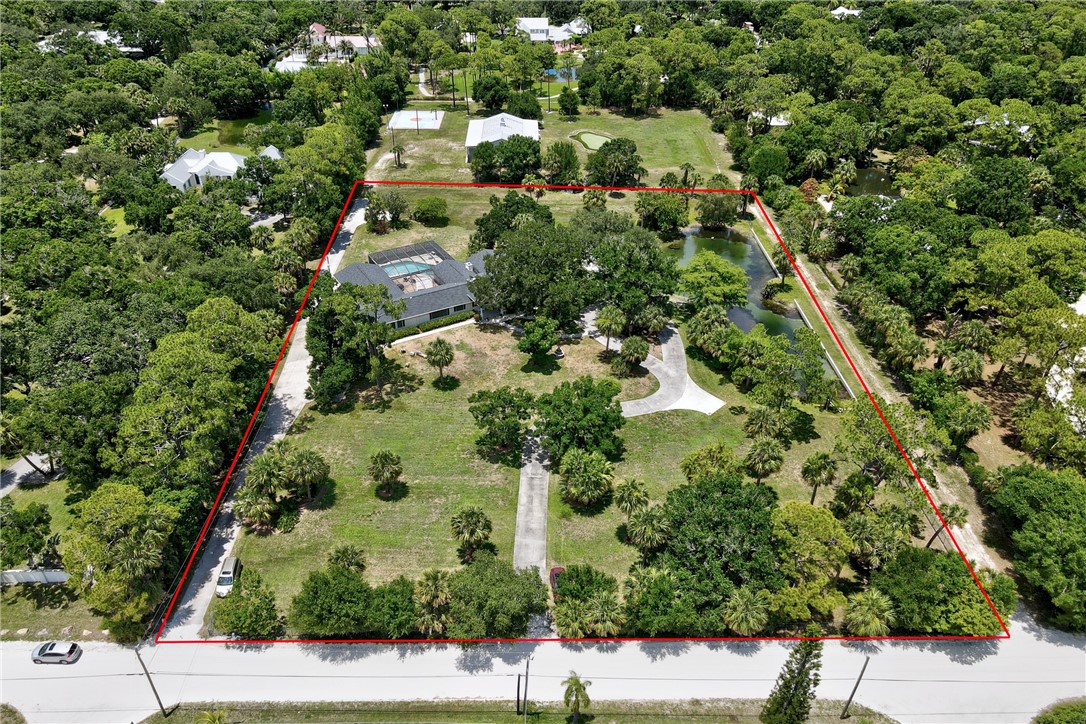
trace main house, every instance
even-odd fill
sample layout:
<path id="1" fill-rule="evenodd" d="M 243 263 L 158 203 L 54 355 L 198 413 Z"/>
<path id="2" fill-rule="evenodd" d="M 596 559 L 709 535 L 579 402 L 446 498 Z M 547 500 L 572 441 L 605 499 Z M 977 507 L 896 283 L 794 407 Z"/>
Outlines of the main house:
<path id="1" fill-rule="evenodd" d="M 213 152 L 209 153 L 202 149 L 187 149 L 176 161 L 166 166 L 159 177 L 180 191 L 185 191 L 195 186 L 201 186 L 209 179 L 234 178 L 239 170 L 244 167 L 246 159 L 244 155 L 228 152 Z M 275 146 L 268 146 L 258 155 L 276 160 L 282 159 L 282 155 Z"/>
<path id="2" fill-rule="evenodd" d="M 480 144 L 484 142 L 496 143 L 515 135 L 524 136 L 538 141 L 540 139 L 539 122 L 535 120 L 522 119 L 507 113 L 500 113 L 484 119 L 470 121 L 465 142 L 466 154 L 466 159 L 469 163 L 472 159 L 474 149 Z"/>
<path id="3" fill-rule="evenodd" d="M 493 251 L 484 250 L 470 256 L 466 263 L 456 260 L 434 241 L 428 240 L 420 243 L 369 254 L 367 262 L 349 265 L 335 274 L 337 282 L 363 286 L 374 285 L 385 286 L 394 300 L 404 300 L 407 310 L 397 319 L 383 315 L 379 320 L 393 324 L 397 328 L 411 327 L 450 315 L 475 309 L 475 301 L 467 285 L 472 279 L 485 273 L 485 260 Z"/>

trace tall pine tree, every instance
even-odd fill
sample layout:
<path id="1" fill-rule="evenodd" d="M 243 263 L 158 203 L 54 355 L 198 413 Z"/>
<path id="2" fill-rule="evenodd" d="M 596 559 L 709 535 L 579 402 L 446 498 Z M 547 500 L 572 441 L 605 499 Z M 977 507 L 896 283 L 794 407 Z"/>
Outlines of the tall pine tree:
<path id="1" fill-rule="evenodd" d="M 819 682 L 823 644 L 821 640 L 802 641 L 793 649 L 780 674 L 774 688 L 762 709 L 760 720 L 765 724 L 801 724 L 808 720 L 812 703 L 816 697 L 816 689 Z M 816 625 L 808 626 L 806 635 L 810 637 L 820 636 L 822 632 Z"/>

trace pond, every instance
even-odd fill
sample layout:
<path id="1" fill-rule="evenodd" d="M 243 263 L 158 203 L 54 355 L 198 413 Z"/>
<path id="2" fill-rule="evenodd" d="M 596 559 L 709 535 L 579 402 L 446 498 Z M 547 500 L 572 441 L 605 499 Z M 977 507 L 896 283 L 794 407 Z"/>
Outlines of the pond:
<path id="1" fill-rule="evenodd" d="M 546 74 L 556 79 L 564 80 L 565 78 L 566 68 L 556 69 L 552 68 L 545 71 Z M 577 80 L 577 67 L 570 67 L 568 70 L 570 80 Z"/>
<path id="2" fill-rule="evenodd" d="M 572 135 L 572 137 L 582 144 L 585 148 L 591 151 L 596 151 L 605 143 L 613 139 L 607 136 L 589 131 L 582 131 Z"/>
<path id="3" fill-rule="evenodd" d="M 891 197 L 900 197 L 900 189 L 893 184 L 892 176 L 883 168 L 876 167 L 857 169 L 856 180 L 846 188 L 846 194 L 851 196 L 866 195 L 875 195 Z"/>
<path id="4" fill-rule="evenodd" d="M 751 280 L 748 289 L 746 306 L 729 309 L 728 315 L 732 322 L 744 332 L 748 332 L 757 324 L 762 323 L 770 334 L 784 334 L 790 339 L 794 339 L 794 330 L 805 325 L 796 310 L 790 305 L 786 313 L 782 314 L 766 308 L 761 297 L 761 293 L 767 282 L 777 278 L 770 263 L 760 249 L 756 240 L 748 234 L 732 228 L 718 232 L 702 231 L 699 226 L 685 231 L 682 245 L 668 251 L 676 257 L 679 267 L 686 267 L 697 251 L 708 250 L 743 268 Z"/>

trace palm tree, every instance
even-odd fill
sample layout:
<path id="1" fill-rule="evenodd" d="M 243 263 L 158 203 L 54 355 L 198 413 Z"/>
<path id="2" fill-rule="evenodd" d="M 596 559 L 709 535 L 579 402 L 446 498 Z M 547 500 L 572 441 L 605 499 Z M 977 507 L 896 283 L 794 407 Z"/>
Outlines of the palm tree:
<path id="1" fill-rule="evenodd" d="M 688 332 L 691 342 L 696 346 L 705 351 L 715 355 L 721 351 L 715 343 L 721 336 L 721 332 L 727 330 L 730 324 L 726 308 L 720 305 L 707 305 L 698 310 L 690 319 L 688 323 Z"/>
<path id="2" fill-rule="evenodd" d="M 855 162 L 849 158 L 838 161 L 835 170 L 835 175 L 839 175 L 846 186 L 850 185 L 857 179 L 857 170 Z"/>
<path id="3" fill-rule="evenodd" d="M 587 601 L 588 617 L 590 621 L 590 632 L 593 636 L 602 637 L 612 637 L 618 634 L 625 620 L 622 605 L 614 591 L 598 591 Z"/>
<path id="4" fill-rule="evenodd" d="M 779 471 L 783 463 L 783 447 L 779 441 L 772 437 L 765 436 L 754 439 L 744 459 L 748 472 L 759 482 L 766 477 Z"/>
<path id="5" fill-rule="evenodd" d="M 812 149 L 806 156 L 803 163 L 803 167 L 813 176 L 824 169 L 828 159 L 826 152 L 821 149 Z"/>
<path id="6" fill-rule="evenodd" d="M 416 622 L 416 625 L 419 631 L 427 636 L 441 635 L 445 630 L 449 622 L 447 611 L 443 610 L 424 610 L 419 612 Z"/>
<path id="7" fill-rule="evenodd" d="M 252 460 L 249 465 L 246 474 L 246 486 L 251 486 L 267 497 L 275 499 L 279 490 L 286 487 L 287 479 L 285 462 L 283 456 L 267 451 Z"/>
<path id="8" fill-rule="evenodd" d="M 286 464 L 287 474 L 292 485 L 297 488 L 305 488 L 307 498 L 311 500 L 314 496 L 314 486 L 318 485 L 326 480 L 330 473 L 330 466 L 320 454 L 311 449 L 301 449 L 288 456 Z"/>
<path id="9" fill-rule="evenodd" d="M 763 589 L 755 591 L 746 586 L 735 589 L 723 608 L 723 622 L 731 629 L 742 636 L 751 636 L 763 630 L 768 623 L 769 617 L 769 593 Z"/>
<path id="10" fill-rule="evenodd" d="M 449 604 L 451 596 L 450 591 L 450 573 L 437 568 L 426 571 L 415 584 L 414 597 L 419 606 L 431 610 L 441 609 Z"/>
<path id="11" fill-rule="evenodd" d="M 454 356 L 454 350 L 451 344 L 444 339 L 438 338 L 425 347 L 426 360 L 427 364 L 438 369 L 439 373 L 438 379 L 442 379 L 445 376 L 443 370 L 453 362 Z"/>
<path id="12" fill-rule="evenodd" d="M 276 510 L 276 505 L 269 497 L 253 486 L 247 484 L 242 487 L 234 501 L 233 508 L 234 513 L 245 523 L 252 526 L 265 526 L 270 524 Z"/>
<path id="13" fill-rule="evenodd" d="M 225 711 L 219 710 L 213 711 L 201 711 L 194 720 L 194 724 L 227 724 L 227 716 Z"/>
<path id="14" fill-rule="evenodd" d="M 636 316 L 634 320 L 634 324 L 652 338 L 656 338 L 659 333 L 667 326 L 669 320 L 665 313 L 657 305 L 648 305 L 640 312 Z"/>
<path id="15" fill-rule="evenodd" d="M 808 457 L 804 462 L 801 469 L 801 475 L 806 484 L 812 488 L 812 494 L 810 504 L 814 506 L 817 493 L 820 486 L 833 484 L 837 471 L 837 463 L 828 453 L 820 452 Z"/>
<path id="16" fill-rule="evenodd" d="M 453 534 L 461 544 L 463 557 L 466 561 L 470 561 L 478 547 L 488 541 L 492 528 L 492 523 L 481 508 L 474 506 L 460 509 L 451 519 L 451 526 Z"/>
<path id="17" fill-rule="evenodd" d="M 564 694 L 564 703 L 573 715 L 573 719 L 575 723 L 580 721 L 580 714 L 582 709 L 587 709 L 591 704 L 587 689 L 591 682 L 582 680 L 575 672 L 571 670 L 569 678 L 563 681 L 562 685 L 566 687 Z"/>
<path id="18" fill-rule="evenodd" d="M 111 552 L 112 558 L 116 561 L 115 568 L 123 573 L 132 580 L 143 579 L 158 569 L 162 562 L 162 551 L 166 536 L 165 532 L 155 529 L 145 530 L 139 537 L 129 536 L 118 541 Z"/>
<path id="19" fill-rule="evenodd" d="M 994 336 L 991 330 L 983 320 L 970 320 L 961 324 L 956 331 L 955 337 L 965 346 L 982 354 L 987 353 L 994 340 Z"/>
<path id="20" fill-rule="evenodd" d="M 275 291 L 282 296 L 290 296 L 297 290 L 297 283 L 294 277 L 289 274 L 282 272 L 275 272 L 272 277 L 271 282 Z"/>
<path id="21" fill-rule="evenodd" d="M 366 564 L 364 552 L 356 546 L 349 544 L 335 548 L 329 555 L 328 562 L 330 566 L 337 566 L 361 574 L 366 570 Z"/>
<path id="22" fill-rule="evenodd" d="M 544 187 L 547 183 L 545 179 L 533 174 L 528 174 L 521 181 L 526 193 L 529 193 L 538 199 L 545 195 L 546 191 Z"/>
<path id="23" fill-rule="evenodd" d="M 870 589 L 855 594 L 850 598 L 846 607 L 845 618 L 845 624 L 854 635 L 866 637 L 883 636 L 888 634 L 895 621 L 892 603 L 886 595 L 876 589 Z"/>
<path id="24" fill-rule="evenodd" d="M 611 489 L 613 477 L 613 465 L 598 451 L 588 452 L 574 447 L 563 456 L 559 469 L 560 476 L 559 491 L 564 500 L 572 505 L 589 506 L 604 498 Z"/>
<path id="25" fill-rule="evenodd" d="M 637 336 L 632 336 L 625 339 L 622 344 L 619 354 L 623 362 L 631 369 L 645 361 L 648 356 L 649 350 L 649 344 L 643 337 Z"/>
<path id="26" fill-rule="evenodd" d="M 971 349 L 960 349 L 951 356 L 951 367 L 950 376 L 958 382 L 966 385 L 970 385 L 980 380 L 983 374 L 985 359 L 981 353 Z"/>
<path id="27" fill-rule="evenodd" d="M 743 174 L 741 178 L 740 185 L 741 190 L 746 191 L 753 191 L 757 189 L 759 185 L 757 176 L 749 174 Z M 741 199 L 741 214 L 746 214 L 748 204 L 751 199 L 751 194 L 745 193 L 740 195 Z"/>
<path id="28" fill-rule="evenodd" d="M 632 512 L 627 527 L 628 537 L 643 552 L 651 551 L 659 548 L 665 544 L 671 532 L 671 527 L 663 506 L 644 506 Z"/>
<path id="29" fill-rule="evenodd" d="M 404 146 L 400 144 L 397 144 L 392 147 L 391 151 L 395 157 L 395 163 L 396 167 L 402 167 L 402 155 L 406 150 Z"/>
<path id="30" fill-rule="evenodd" d="M 781 421 L 779 415 L 765 407 L 757 407 L 750 412 L 747 419 L 744 424 L 744 432 L 750 437 L 755 438 L 765 436 L 775 437 L 781 430 Z"/>
<path id="31" fill-rule="evenodd" d="M 378 485 L 378 489 L 386 494 L 391 486 L 398 481 L 403 471 L 400 457 L 388 450 L 381 450 L 371 456 L 369 464 L 369 473 L 371 477 Z"/>
<path id="32" fill-rule="evenodd" d="M 261 250 L 265 250 L 271 245 L 274 240 L 274 231 L 270 226 L 262 225 L 251 228 L 250 243 L 254 248 Z"/>
<path id="33" fill-rule="evenodd" d="M 621 334 L 626 325 L 627 321 L 626 315 L 617 306 L 609 305 L 599 311 L 596 321 L 596 326 L 599 332 L 605 334 L 605 349 L 610 351 L 610 338 Z"/>
<path id="34" fill-rule="evenodd" d="M 961 505 L 956 503 L 950 503 L 938 509 L 947 528 L 964 526 L 968 519 L 968 509 Z M 943 525 L 938 525 L 924 547 L 929 548 L 938 536 L 943 531 Z"/>
<path id="35" fill-rule="evenodd" d="M 633 478 L 621 480 L 614 485 L 613 500 L 616 506 L 628 519 L 638 509 L 647 505 L 650 500 L 644 484 Z"/>
<path id="36" fill-rule="evenodd" d="M 695 168 L 690 162 L 683 162 L 679 167 L 682 172 L 681 186 L 685 188 L 690 188 L 689 182 L 690 182 L 692 175 L 695 175 Z"/>
<path id="37" fill-rule="evenodd" d="M 554 611 L 555 623 L 561 635 L 566 638 L 583 638 L 587 636 L 592 624 L 588 603 L 580 599 L 564 599 L 556 605 Z"/>

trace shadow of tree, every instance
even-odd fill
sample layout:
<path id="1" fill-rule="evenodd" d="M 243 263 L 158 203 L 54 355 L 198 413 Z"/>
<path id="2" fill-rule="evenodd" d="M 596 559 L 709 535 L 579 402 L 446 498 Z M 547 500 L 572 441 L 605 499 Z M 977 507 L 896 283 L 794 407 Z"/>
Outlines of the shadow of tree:
<path id="1" fill-rule="evenodd" d="M 570 509 L 578 515 L 589 517 L 598 515 L 610 507 L 613 501 L 613 493 L 609 490 L 605 495 L 596 501 L 590 504 L 584 505 L 566 502 Z"/>
<path id="2" fill-rule="evenodd" d="M 36 608 L 62 609 L 79 600 L 78 594 L 66 584 L 36 584 L 14 586 L 15 596 L 30 602 Z"/>
<path id="3" fill-rule="evenodd" d="M 457 377 L 450 375 L 445 375 L 434 380 L 432 384 L 434 388 L 444 392 L 450 392 L 460 388 L 461 382 Z"/>
<path id="4" fill-rule="evenodd" d="M 325 510 L 332 507 L 335 504 L 337 496 L 337 482 L 331 478 L 327 478 L 317 491 L 313 499 L 307 503 L 305 507 L 312 510 Z"/>
<path id="5" fill-rule="evenodd" d="M 406 497 L 409 492 L 409 485 L 401 479 L 387 485 L 380 485 L 375 488 L 375 496 L 380 500 L 387 502 L 396 502 Z"/>
<path id="6" fill-rule="evenodd" d="M 519 369 L 526 374 L 537 373 L 549 376 L 559 370 L 560 366 L 557 360 L 549 354 L 542 357 L 530 357 L 528 361 Z"/>

